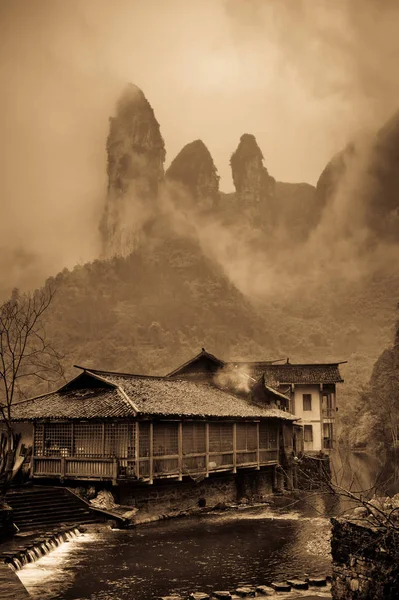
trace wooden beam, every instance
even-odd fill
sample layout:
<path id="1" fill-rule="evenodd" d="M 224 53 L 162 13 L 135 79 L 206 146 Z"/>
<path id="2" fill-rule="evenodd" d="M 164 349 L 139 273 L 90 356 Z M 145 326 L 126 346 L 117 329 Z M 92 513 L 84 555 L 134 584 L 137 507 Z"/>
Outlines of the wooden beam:
<path id="1" fill-rule="evenodd" d="M 257 446 L 256 454 L 257 458 L 257 468 L 259 471 L 260 467 L 260 439 L 259 422 L 256 423 L 256 428 Z"/>
<path id="2" fill-rule="evenodd" d="M 234 421 L 233 426 L 233 472 L 236 473 L 237 471 L 237 453 L 236 440 L 237 438 L 236 433 L 237 425 Z"/>
<path id="3" fill-rule="evenodd" d="M 183 424 L 181 420 L 178 425 L 178 459 L 179 477 L 179 481 L 182 481 L 182 477 L 183 475 L 182 471 L 183 455 Z"/>
<path id="4" fill-rule="evenodd" d="M 149 430 L 149 483 L 153 485 L 153 421 L 150 421 Z"/>

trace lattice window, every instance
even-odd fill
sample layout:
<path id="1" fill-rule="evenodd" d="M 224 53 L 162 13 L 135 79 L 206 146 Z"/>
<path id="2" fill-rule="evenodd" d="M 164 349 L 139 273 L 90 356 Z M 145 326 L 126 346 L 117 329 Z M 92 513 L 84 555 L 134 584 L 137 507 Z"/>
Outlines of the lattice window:
<path id="1" fill-rule="evenodd" d="M 205 423 L 183 423 L 183 454 L 205 453 L 206 449 L 205 427 Z"/>
<path id="2" fill-rule="evenodd" d="M 229 423 L 210 423 L 209 428 L 209 452 L 216 452 L 233 451 L 233 425 Z"/>
<path id="3" fill-rule="evenodd" d="M 178 423 L 154 423 L 153 428 L 153 450 L 154 456 L 165 456 L 178 454 Z"/>
<path id="4" fill-rule="evenodd" d="M 103 457 L 104 451 L 103 425 L 94 423 L 76 423 L 74 426 L 74 455 L 79 457 L 96 458 Z"/>
<path id="5" fill-rule="evenodd" d="M 44 424 L 35 424 L 34 429 L 34 455 L 37 456 L 43 456 L 44 454 Z"/>
<path id="6" fill-rule="evenodd" d="M 143 458 L 149 456 L 150 450 L 150 422 L 139 422 L 139 456 Z"/>
<path id="7" fill-rule="evenodd" d="M 72 427 L 71 423 L 46 423 L 44 426 L 44 456 L 71 456 L 72 452 Z"/>
<path id="8" fill-rule="evenodd" d="M 105 456 L 108 457 L 129 458 L 134 457 L 134 427 L 132 424 L 124 423 L 105 423 Z"/>
<path id="9" fill-rule="evenodd" d="M 259 428 L 259 447 L 262 449 L 277 449 L 277 430 L 276 425 L 265 422 L 261 422 Z"/>
<path id="10" fill-rule="evenodd" d="M 257 423 L 238 423 L 236 427 L 236 444 L 237 450 L 242 451 L 252 451 L 257 449 Z"/>

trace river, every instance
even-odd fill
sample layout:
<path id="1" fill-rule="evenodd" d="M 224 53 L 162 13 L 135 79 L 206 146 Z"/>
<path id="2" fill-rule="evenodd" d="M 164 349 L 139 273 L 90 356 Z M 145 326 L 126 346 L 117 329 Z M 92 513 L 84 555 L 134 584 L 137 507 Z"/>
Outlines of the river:
<path id="1" fill-rule="evenodd" d="M 33 598 L 37 600 L 126 600 L 144 600 L 172 593 L 221 589 L 230 589 L 242 584 L 263 584 L 273 580 L 309 574 L 316 576 L 329 574 L 331 569 L 328 543 L 329 535 L 329 519 L 322 517 L 310 517 L 291 509 L 280 512 L 263 506 L 234 511 L 159 522 L 126 531 L 105 530 L 97 533 L 88 533 L 62 546 L 47 556 L 24 567 L 19 576 Z"/>
<path id="2" fill-rule="evenodd" d="M 312 493 L 305 496 L 305 501 L 285 503 L 285 508 L 260 506 L 158 522 L 129 530 L 104 530 L 94 533 L 88 533 L 62 546 L 36 562 L 25 566 L 18 574 L 33 598 L 39 600 L 149 600 L 158 596 L 195 591 L 209 592 L 216 589 L 231 589 L 242 584 L 265 584 L 275 580 L 304 575 L 325 576 L 331 572 L 331 561 L 329 544 L 330 526 L 329 516 L 342 509 L 336 500 Z M 355 480 L 357 489 L 369 487 L 377 468 L 376 463 L 364 456 L 352 455 L 343 468 L 336 456 L 333 462 L 335 475 L 345 484 Z"/>

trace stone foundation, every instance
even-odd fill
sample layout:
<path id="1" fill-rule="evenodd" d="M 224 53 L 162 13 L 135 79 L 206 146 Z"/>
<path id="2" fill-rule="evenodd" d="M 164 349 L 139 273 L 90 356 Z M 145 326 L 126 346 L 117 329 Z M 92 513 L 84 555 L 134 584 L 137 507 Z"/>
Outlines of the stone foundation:
<path id="1" fill-rule="evenodd" d="M 12 513 L 12 508 L 5 503 L 3 503 L 0 509 L 0 542 L 7 540 L 12 537 L 15 533 L 15 528 L 13 524 Z"/>
<path id="2" fill-rule="evenodd" d="M 120 487 L 118 495 L 120 504 L 137 507 L 141 515 L 150 514 L 170 515 L 174 512 L 188 511 L 197 508 L 213 507 L 218 505 L 235 503 L 245 499 L 251 502 L 264 500 L 273 490 L 274 466 L 260 470 L 245 473 L 241 472 L 234 474 L 214 474 L 198 483 L 194 481 L 160 481 L 150 485 L 145 485 L 132 484 Z"/>
<path id="3" fill-rule="evenodd" d="M 377 527 L 373 528 L 343 519 L 332 519 L 332 535 L 331 544 L 333 563 L 332 597 L 336 600 L 394 600 L 399 597 L 399 532 L 387 531 Z"/>

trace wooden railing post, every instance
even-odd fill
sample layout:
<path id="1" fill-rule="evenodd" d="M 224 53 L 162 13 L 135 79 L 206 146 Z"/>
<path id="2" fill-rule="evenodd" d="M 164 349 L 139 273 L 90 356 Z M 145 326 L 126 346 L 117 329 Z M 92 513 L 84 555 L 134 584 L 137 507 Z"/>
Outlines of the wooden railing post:
<path id="1" fill-rule="evenodd" d="M 209 477 L 209 422 L 205 422 L 205 443 L 206 461 L 206 477 Z"/>
<path id="2" fill-rule="evenodd" d="M 233 473 L 237 473 L 237 434 L 236 436 L 237 430 L 237 424 L 233 422 Z"/>
<path id="3" fill-rule="evenodd" d="M 66 470 L 66 461 L 64 456 L 62 456 L 60 462 L 60 473 L 61 479 L 63 479 L 65 478 Z"/>
<path id="4" fill-rule="evenodd" d="M 140 422 L 136 421 L 135 426 L 135 470 L 137 479 L 139 479 L 140 473 L 140 451 L 139 438 L 140 432 L 139 427 L 139 423 Z"/>
<path id="5" fill-rule="evenodd" d="M 116 485 L 118 477 L 118 461 L 116 457 L 115 456 L 113 460 L 112 471 L 113 475 L 112 476 L 113 481 L 113 485 Z"/>
<path id="6" fill-rule="evenodd" d="M 182 482 L 182 478 L 183 474 L 182 472 L 183 454 L 183 423 L 180 421 L 178 424 L 178 463 L 179 475 L 178 480 Z"/>
<path id="7" fill-rule="evenodd" d="M 153 423 L 151 420 L 149 430 L 149 483 L 153 485 Z"/>

